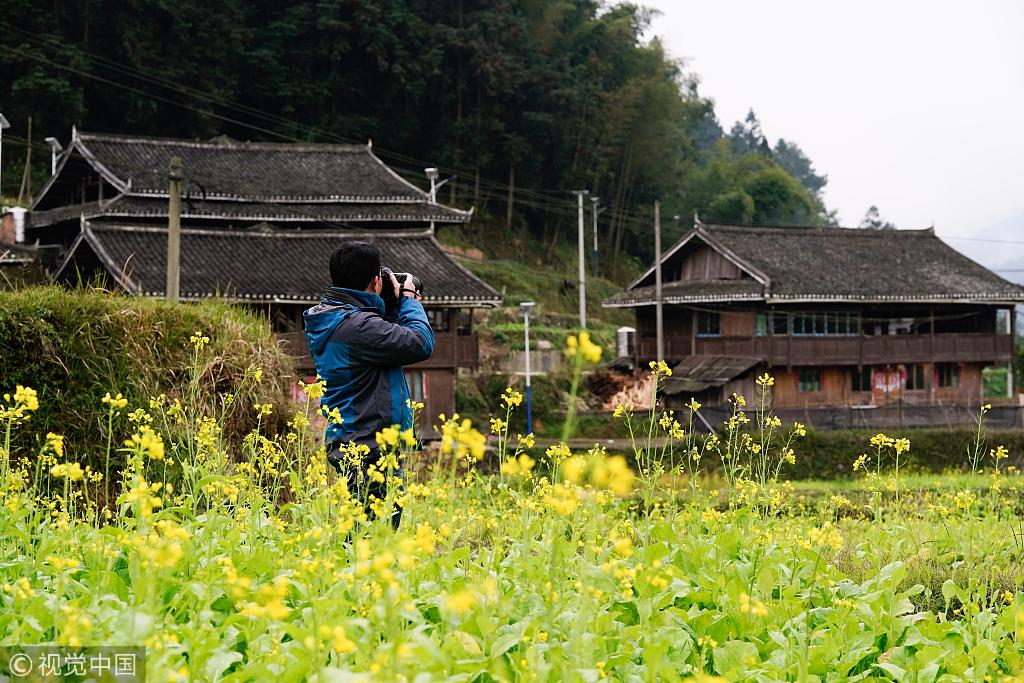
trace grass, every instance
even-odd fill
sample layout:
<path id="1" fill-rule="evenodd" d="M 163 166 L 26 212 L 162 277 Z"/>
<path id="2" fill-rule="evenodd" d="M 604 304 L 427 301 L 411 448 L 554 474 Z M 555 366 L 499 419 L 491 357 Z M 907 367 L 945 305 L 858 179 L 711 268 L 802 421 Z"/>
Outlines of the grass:
<path id="1" fill-rule="evenodd" d="M 777 474 L 799 456 L 801 427 L 782 428 L 765 408 L 770 378 L 763 378 L 753 406 L 737 403 L 717 442 L 694 441 L 688 417 L 623 409 L 613 418 L 632 443 L 625 453 L 577 452 L 558 444 L 536 459 L 527 455 L 532 439 L 508 429 L 522 408 L 522 395 L 505 390 L 494 423 L 500 471 L 483 473 L 484 435 L 464 420 L 443 421 L 441 453 L 430 458 L 409 449 L 410 435 L 385 429 L 377 469 L 386 484 L 383 500 L 366 507 L 329 468 L 305 417 L 322 389 L 314 384 L 283 435 L 264 435 L 259 425 L 237 446 L 224 438 L 224 411 L 204 401 L 110 404 L 135 418 L 113 424 L 127 466 L 116 478 L 117 506 L 106 510 L 96 503 L 97 472 L 74 469 L 76 456 L 50 434 L 37 449 L 0 441 L 0 635 L 6 642 L 81 645 L 96 643 L 144 644 L 152 680 L 293 681 L 461 680 L 465 681 L 732 680 L 1009 680 L 1024 668 L 1024 530 L 1019 513 L 1024 483 L 994 447 L 989 460 L 973 460 L 970 476 L 907 475 L 913 444 L 884 436 L 872 438 L 858 483 L 781 483 Z M 0 406 L 0 435 L 36 431 L 37 398 L 24 388 Z M 198 339 L 184 344 L 189 361 L 182 386 L 215 394 L 206 369 L 219 344 Z M 399 530 L 380 518 L 394 503 L 404 508 Z M 392 474 L 401 458 L 410 479 L 402 488 Z M 975 452 L 988 453 L 982 418 Z M 658 433 L 669 436 L 664 448 L 647 445 Z M 575 374 L 585 366 L 583 348 L 573 362 Z M 705 468 L 712 459 L 722 463 L 714 475 Z"/>
<path id="2" fill-rule="evenodd" d="M 111 435 L 108 405 L 102 402 L 106 393 L 122 393 L 133 406 L 147 407 L 149 399 L 163 394 L 166 400 L 199 400 L 210 414 L 219 409 L 222 395 L 234 396 L 223 425 L 227 438 L 237 446 L 255 423 L 252 407 L 257 404 L 277 404 L 279 413 L 263 418 L 263 429 L 277 432 L 284 427 L 284 414 L 290 411 L 290 385 L 295 379 L 291 360 L 278 345 L 265 319 L 236 306 L 214 300 L 195 305 L 174 305 L 158 300 L 125 296 L 96 289 L 72 291 L 54 286 L 41 286 L 0 293 L 0 387 L 32 386 L 41 393 L 40 409 L 33 417 L 36 433 L 16 436 L 20 448 L 30 448 L 49 431 L 65 436 L 68 448 L 85 464 L 98 465 Z M 193 368 L 189 338 L 198 331 L 213 339 L 200 368 Z M 189 393 L 187 377 L 198 371 L 194 384 L 203 390 Z M 117 416 L 115 427 L 122 432 L 127 426 L 125 416 Z M 262 382 L 251 381 L 256 368 L 261 370 Z"/>

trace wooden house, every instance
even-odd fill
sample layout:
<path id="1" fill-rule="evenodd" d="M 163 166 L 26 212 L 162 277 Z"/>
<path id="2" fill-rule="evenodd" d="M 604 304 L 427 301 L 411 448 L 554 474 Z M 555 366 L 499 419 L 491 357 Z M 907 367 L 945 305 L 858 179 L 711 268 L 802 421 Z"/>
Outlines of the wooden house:
<path id="1" fill-rule="evenodd" d="M 699 222 L 661 258 L 664 354 L 675 371 L 664 387 L 668 397 L 687 402 L 691 395 L 707 405 L 722 406 L 733 392 L 752 396 L 755 377 L 766 371 L 775 376 L 774 406 L 809 421 L 835 427 L 891 423 L 929 424 L 950 422 L 949 408 L 963 416 L 982 401 L 982 371 L 986 366 L 1012 364 L 1016 326 L 1015 304 L 1024 301 L 1024 288 L 1006 281 L 943 243 L 932 230 L 874 230 L 816 227 L 772 227 L 708 224 Z M 627 288 L 604 302 L 605 307 L 634 308 L 636 315 L 635 359 L 644 365 L 656 355 L 655 272 L 653 265 Z"/>
<path id="2" fill-rule="evenodd" d="M 318 301 L 329 282 L 329 256 L 346 239 L 368 239 L 380 245 L 384 266 L 421 275 L 424 282 L 424 303 L 438 339 L 433 357 L 406 370 L 412 396 L 426 403 L 425 417 L 454 409 L 454 379 L 458 368 L 476 368 L 479 357 L 472 312 L 477 308 L 501 305 L 501 295 L 445 254 L 435 237 L 435 225 L 467 222 L 473 213 L 438 204 L 431 195 L 400 177 L 374 154 L 371 145 L 252 143 L 220 138 L 207 142 L 75 132 L 54 173 L 31 207 L 26 241 L 51 247 L 50 273 L 57 281 L 72 282 L 101 274 L 111 283 L 133 294 L 161 297 L 165 295 L 169 166 L 172 156 L 183 160 L 183 180 L 180 299 L 189 302 L 216 296 L 264 311 L 298 361 L 300 370 L 310 379 L 314 372 L 302 328 L 302 311 Z"/>

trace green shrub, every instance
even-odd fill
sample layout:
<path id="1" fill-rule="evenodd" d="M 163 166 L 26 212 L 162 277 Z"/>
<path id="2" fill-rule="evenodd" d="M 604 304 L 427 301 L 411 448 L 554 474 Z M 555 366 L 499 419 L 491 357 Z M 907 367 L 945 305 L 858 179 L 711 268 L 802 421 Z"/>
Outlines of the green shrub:
<path id="1" fill-rule="evenodd" d="M 225 421 L 227 438 L 235 445 L 255 424 L 254 403 L 274 403 L 275 414 L 263 422 L 271 433 L 280 430 L 293 409 L 289 387 L 296 379 L 291 358 L 278 346 L 266 320 L 239 307 L 214 301 L 191 305 L 125 296 L 95 289 L 69 291 L 52 285 L 0 293 L 0 394 L 13 391 L 18 383 L 38 390 L 40 408 L 18 435 L 17 451 L 32 452 L 31 440 L 41 440 L 48 431 L 64 435 L 69 449 L 81 463 L 97 467 L 107 440 L 107 406 L 101 401 L 106 393 L 121 393 L 129 400 L 125 413 L 139 407 L 148 407 L 150 398 L 164 393 L 170 399 L 184 397 L 183 378 L 191 367 L 193 348 L 190 337 L 199 330 L 211 339 L 201 368 L 200 399 L 216 407 L 225 394 L 238 392 Z M 114 436 L 120 439 L 130 428 L 124 414 L 115 419 Z M 242 381 L 250 368 L 262 368 L 262 382 Z"/>
<path id="2" fill-rule="evenodd" d="M 853 476 L 852 463 L 861 454 L 867 452 L 869 439 L 880 430 L 844 430 L 831 432 L 808 432 L 806 437 L 796 442 L 797 462 L 787 470 L 793 479 L 825 479 L 848 478 Z M 966 449 L 974 437 L 969 429 L 906 429 L 898 432 L 894 430 L 887 432 L 892 436 L 910 438 L 911 444 L 907 465 L 909 470 L 927 472 L 943 472 L 947 470 L 969 470 Z M 1024 467 L 1024 431 L 988 432 L 985 452 L 1002 444 L 1010 450 L 1010 457 L 1003 465 Z"/>

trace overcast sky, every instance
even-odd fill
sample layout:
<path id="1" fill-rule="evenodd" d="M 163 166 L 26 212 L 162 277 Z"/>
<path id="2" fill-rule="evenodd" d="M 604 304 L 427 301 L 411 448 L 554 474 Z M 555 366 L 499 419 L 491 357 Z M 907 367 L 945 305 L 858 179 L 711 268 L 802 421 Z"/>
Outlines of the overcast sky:
<path id="1" fill-rule="evenodd" d="M 702 94 L 715 100 L 717 116 L 726 131 L 752 107 L 772 145 L 780 137 L 796 142 L 829 180 L 824 194 L 827 207 L 837 209 L 841 225 L 855 227 L 871 204 L 900 228 L 934 227 L 952 245 L 990 267 L 1024 267 L 1024 245 L 947 239 L 956 236 L 1024 242 L 1024 31 L 1024 3 L 1019 0 L 885 0 L 830 1 L 816 0 L 646 0 L 642 3 L 661 12 L 650 33 L 661 38 L 670 56 L 686 60 L 686 70 L 700 75 Z M 1003 274 L 1017 281 L 1024 273 Z"/>

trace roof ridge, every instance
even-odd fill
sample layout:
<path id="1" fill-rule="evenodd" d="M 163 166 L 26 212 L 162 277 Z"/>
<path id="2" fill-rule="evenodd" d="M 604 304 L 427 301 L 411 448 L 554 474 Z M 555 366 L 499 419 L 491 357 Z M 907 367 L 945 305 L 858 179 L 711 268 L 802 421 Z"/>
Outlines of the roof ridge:
<path id="1" fill-rule="evenodd" d="M 182 234 L 206 236 L 243 237 L 277 237 L 294 238 L 343 237 L 348 239 L 371 238 L 389 238 L 420 239 L 432 237 L 430 229 L 398 231 L 392 230 L 373 231 L 369 230 L 356 231 L 287 229 L 265 222 L 253 225 L 251 230 L 204 228 L 181 228 Z M 118 232 L 167 233 L 167 227 L 117 222 L 94 222 L 87 219 L 89 229 L 96 232 Z"/>
<path id="2" fill-rule="evenodd" d="M 286 142 L 244 141 L 219 142 L 155 136 L 97 133 L 78 131 L 77 136 L 84 141 L 144 144 L 158 146 L 182 146 L 200 149 L 270 149 L 300 151 L 371 152 L 369 144 L 345 143 Z"/>
<path id="3" fill-rule="evenodd" d="M 852 234 L 868 236 L 908 235 L 925 236 L 937 236 L 932 227 L 907 229 L 889 229 L 885 230 L 842 226 L 773 224 L 769 225 L 741 224 L 718 222 L 703 222 L 699 224 L 704 228 L 713 230 L 718 229 L 741 231 L 757 231 L 782 233 L 799 231 L 804 232 L 815 232 L 848 235 Z"/>

